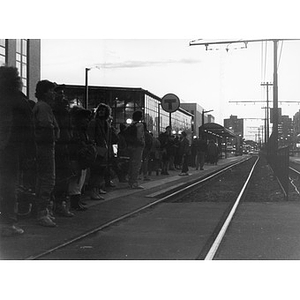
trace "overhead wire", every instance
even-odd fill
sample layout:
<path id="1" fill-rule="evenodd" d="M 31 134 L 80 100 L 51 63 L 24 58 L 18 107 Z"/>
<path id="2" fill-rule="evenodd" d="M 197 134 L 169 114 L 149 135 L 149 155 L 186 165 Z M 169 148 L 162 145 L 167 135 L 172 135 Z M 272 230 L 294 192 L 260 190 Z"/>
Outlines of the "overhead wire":
<path id="1" fill-rule="evenodd" d="M 279 57 L 277 67 L 278 70 L 281 60 L 282 53 L 283 47 L 283 41 L 281 41 L 281 45 Z"/>
<path id="2" fill-rule="evenodd" d="M 264 73 L 264 82 L 266 80 L 266 76 L 267 64 L 267 44 L 268 46 L 267 41 L 265 41 L 265 58 Z"/>

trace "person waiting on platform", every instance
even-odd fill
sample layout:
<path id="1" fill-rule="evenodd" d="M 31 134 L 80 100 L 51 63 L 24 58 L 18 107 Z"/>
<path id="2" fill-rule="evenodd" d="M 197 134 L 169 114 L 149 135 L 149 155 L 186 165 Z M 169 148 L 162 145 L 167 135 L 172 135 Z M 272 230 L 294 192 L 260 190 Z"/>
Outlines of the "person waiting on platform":
<path id="1" fill-rule="evenodd" d="M 211 164 L 213 164 L 217 165 L 218 160 L 219 150 L 213 139 L 211 139 L 208 144 L 207 149 L 208 162 Z"/>
<path id="2" fill-rule="evenodd" d="M 161 174 L 164 175 L 169 175 L 168 171 L 169 169 L 170 158 L 172 145 L 173 145 L 174 141 L 171 136 L 171 126 L 167 126 L 166 129 L 166 131 L 160 134 L 158 138 L 160 142 L 161 146 L 162 156 L 162 169 Z"/>
<path id="3" fill-rule="evenodd" d="M 158 138 L 154 137 L 152 132 L 150 133 L 152 136 L 152 145 L 150 150 L 149 159 L 149 168 L 148 175 L 151 176 L 154 170 L 157 176 L 160 174 L 161 155 L 161 151 L 160 140 L 159 142 Z"/>
<path id="4" fill-rule="evenodd" d="M 53 215 L 53 207 L 51 204 L 51 197 L 55 184 L 55 143 L 58 139 L 60 134 L 60 130 L 52 110 L 53 104 L 54 106 L 56 84 L 47 80 L 37 82 L 35 95 L 38 100 L 33 109 L 33 113 L 35 126 L 35 136 L 37 147 L 37 182 L 36 186 L 37 212 L 37 216 L 38 224 L 47 227 L 55 227 L 56 225 Z"/>
<path id="5" fill-rule="evenodd" d="M 143 186 L 138 185 L 138 177 L 139 173 L 142 163 L 142 156 L 145 145 L 144 124 L 141 122 L 143 115 L 142 111 L 138 111 L 140 110 L 134 112 L 132 117 L 133 121 L 126 129 L 125 133 L 125 137 L 128 149 L 129 157 L 130 155 L 129 164 L 129 179 L 128 183 L 130 188 L 135 189 L 143 189 Z"/>
<path id="6" fill-rule="evenodd" d="M 101 102 L 96 109 L 94 117 L 91 121 L 88 130 L 88 134 L 92 142 L 96 145 L 97 151 L 97 156 L 95 164 L 92 165 L 90 169 L 90 174 L 89 185 L 91 188 L 91 200 L 105 200 L 100 194 L 106 194 L 105 187 L 105 173 L 108 163 L 109 139 L 109 134 L 110 126 L 109 121 L 111 113 L 111 108 L 107 105 Z"/>
<path id="7" fill-rule="evenodd" d="M 19 184 L 19 177 L 21 169 L 19 165 L 26 164 L 26 160 L 31 159 L 35 156 L 35 147 L 33 135 L 33 129 L 32 112 L 28 103 L 24 98 L 21 92 L 22 82 L 16 67 L 0 66 L 0 102 L 1 106 L 0 113 L 0 201 L 0 207 L 1 237 L 8 237 L 23 234 L 24 230 L 17 225 L 17 214 L 15 210 L 17 199 L 17 188 Z"/>
<path id="8" fill-rule="evenodd" d="M 150 151 L 152 146 L 153 140 L 153 138 L 149 131 L 148 132 L 147 126 L 145 122 L 143 122 L 144 128 L 145 142 L 145 146 L 143 151 L 142 160 L 142 164 L 140 172 L 141 173 L 143 174 L 143 179 L 144 181 L 148 181 L 151 180 L 148 176 L 149 163 Z"/>
<path id="9" fill-rule="evenodd" d="M 196 158 L 196 170 L 198 170 L 200 165 L 200 170 L 204 170 L 205 156 L 206 158 L 207 152 L 207 144 L 205 139 L 203 137 L 201 133 L 198 140 L 197 138 L 196 151 L 197 149 Z"/>
<path id="10" fill-rule="evenodd" d="M 191 152 L 190 148 L 189 141 L 187 138 L 187 134 L 184 130 L 181 134 L 182 135 L 182 139 L 180 143 L 180 152 L 182 155 L 182 170 L 180 174 L 178 175 L 183 176 L 189 175 L 188 172 L 188 160 Z"/>
<path id="11" fill-rule="evenodd" d="M 53 109 L 53 113 L 60 129 L 60 136 L 55 145 L 55 170 L 56 180 L 52 198 L 53 198 L 55 214 L 60 216 L 67 217 L 72 217 L 75 215 L 69 211 L 69 206 L 68 187 L 69 181 L 72 175 L 72 171 L 70 165 L 69 148 L 69 144 L 71 137 L 71 131 L 69 111 L 69 104 L 65 98 L 62 90 L 58 91 L 56 88 L 56 95 L 54 104 Z"/>
<path id="12" fill-rule="evenodd" d="M 82 191 L 85 181 L 87 173 L 87 169 L 92 166 L 96 159 L 96 149 L 90 140 L 87 133 L 88 126 L 91 114 L 91 111 L 78 107 L 73 107 L 70 112 L 71 116 L 72 130 L 72 134 L 69 147 L 71 164 L 73 173 L 73 177 L 70 179 L 68 187 L 68 193 L 70 197 L 71 207 L 77 211 L 85 211 L 87 208 L 83 205 L 86 204 L 82 201 L 81 196 Z"/>

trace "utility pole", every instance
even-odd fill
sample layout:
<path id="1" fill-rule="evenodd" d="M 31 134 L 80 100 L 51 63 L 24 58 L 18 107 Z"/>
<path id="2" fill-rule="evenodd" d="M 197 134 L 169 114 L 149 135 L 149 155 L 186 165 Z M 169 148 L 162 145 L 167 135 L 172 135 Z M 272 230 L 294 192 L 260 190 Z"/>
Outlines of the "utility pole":
<path id="1" fill-rule="evenodd" d="M 277 62 L 278 39 L 273 41 L 274 49 L 274 70 L 273 89 L 273 135 L 274 149 L 273 147 L 274 153 L 277 153 L 278 147 L 278 99 L 278 81 Z"/>
<path id="2" fill-rule="evenodd" d="M 267 97 L 266 102 L 267 100 L 266 114 L 266 118 L 265 135 L 265 143 L 267 143 L 269 138 L 269 86 L 271 86 L 274 84 L 267 82 L 265 83 L 261 83 L 261 86 L 266 86 L 267 88 Z"/>

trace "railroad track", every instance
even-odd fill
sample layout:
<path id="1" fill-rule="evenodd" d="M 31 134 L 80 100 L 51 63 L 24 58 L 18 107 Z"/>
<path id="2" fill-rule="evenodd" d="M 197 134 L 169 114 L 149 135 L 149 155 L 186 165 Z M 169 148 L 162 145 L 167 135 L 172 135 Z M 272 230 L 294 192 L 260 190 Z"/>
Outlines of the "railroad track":
<path id="1" fill-rule="evenodd" d="M 249 157 L 246 159 L 229 165 L 201 179 L 161 191 L 155 194 L 146 195 L 153 198 L 150 203 L 103 224 L 85 233 L 64 242 L 48 250 L 27 258 L 28 259 L 84 259 L 88 258 L 99 259 L 199 259 L 213 260 L 241 200 L 245 194 L 255 167 L 258 161 L 258 157 Z M 136 253 L 130 255 L 130 250 L 126 250 L 127 246 L 118 244 L 119 254 L 113 254 L 109 248 L 105 254 L 103 249 L 109 245 L 108 239 L 118 235 L 117 231 L 129 232 L 128 242 L 130 241 L 133 233 L 128 231 L 128 226 L 134 229 L 135 240 L 139 234 L 144 234 L 143 239 L 151 249 L 151 241 L 147 241 L 150 235 L 153 242 L 153 234 L 158 233 L 165 243 L 161 242 L 162 249 L 168 248 L 168 236 L 175 236 L 172 241 L 174 249 L 160 252 L 156 247 L 157 255 L 147 255 Z M 219 201 L 214 194 L 214 201 L 208 198 L 203 199 L 203 188 L 209 191 L 214 186 L 221 182 L 226 187 L 225 179 L 240 178 L 239 183 L 233 188 L 234 190 L 224 196 L 224 191 L 220 189 Z M 185 246 L 187 235 L 194 242 Z M 178 235 L 175 231 L 178 224 L 178 230 L 186 233 Z M 132 241 L 132 247 L 138 252 L 137 245 Z M 179 246 L 182 251 L 179 255 L 175 253 Z M 199 226 L 191 229 L 193 223 Z M 145 233 L 137 231 L 144 228 Z M 152 227 L 151 235 L 147 229 Z M 173 221 L 178 222 L 173 226 Z M 184 254 L 185 250 L 189 254 Z"/>
<path id="2" fill-rule="evenodd" d="M 296 195 L 300 196 L 300 165 L 295 163 L 292 163 L 292 166 L 289 167 L 289 178 L 290 184 L 292 187 L 295 194 L 296 192 Z"/>

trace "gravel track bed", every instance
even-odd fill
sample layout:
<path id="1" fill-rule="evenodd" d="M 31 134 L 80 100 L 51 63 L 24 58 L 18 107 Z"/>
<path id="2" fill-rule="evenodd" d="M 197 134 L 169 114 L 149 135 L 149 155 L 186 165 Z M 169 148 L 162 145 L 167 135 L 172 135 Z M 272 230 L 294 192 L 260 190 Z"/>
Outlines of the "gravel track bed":
<path id="1" fill-rule="evenodd" d="M 254 171 L 253 176 L 248 189 L 246 197 L 242 201 L 249 202 L 270 202 L 287 201 L 284 199 L 284 195 L 276 178 L 274 175 L 273 171 L 269 165 L 264 157 L 260 157 L 260 158 Z"/>
<path id="2" fill-rule="evenodd" d="M 207 183 L 202 187 L 186 195 L 181 199 L 175 202 L 229 202 L 234 200 L 238 195 L 252 167 L 255 160 L 255 156 L 249 160 L 245 162 L 238 166 L 231 168 L 223 175 L 212 180 Z"/>

